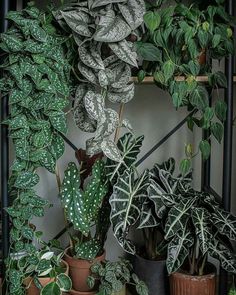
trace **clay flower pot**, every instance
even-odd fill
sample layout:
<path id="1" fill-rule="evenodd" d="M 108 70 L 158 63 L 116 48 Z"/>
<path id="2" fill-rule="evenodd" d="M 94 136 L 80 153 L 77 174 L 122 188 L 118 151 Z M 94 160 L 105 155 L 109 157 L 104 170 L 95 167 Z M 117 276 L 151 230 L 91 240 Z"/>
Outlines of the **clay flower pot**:
<path id="1" fill-rule="evenodd" d="M 72 289 L 69 294 L 74 295 L 96 295 L 97 291 L 87 291 L 89 292 L 76 291 Z"/>
<path id="2" fill-rule="evenodd" d="M 170 283 L 171 295 L 215 295 L 216 293 L 216 275 L 214 272 L 206 275 L 200 276 L 191 276 L 191 275 L 179 272 L 177 272 L 170 275 Z"/>
<path id="3" fill-rule="evenodd" d="M 92 290 L 88 287 L 87 283 L 87 279 L 88 277 L 91 273 L 90 268 L 94 262 L 100 262 L 105 260 L 105 252 L 100 256 L 91 261 L 80 259 L 75 258 L 70 256 L 70 248 L 68 248 L 65 253 L 64 260 L 68 263 L 69 267 L 69 275 L 72 281 L 72 286 L 74 291 L 87 292 L 91 292 Z"/>
<path id="4" fill-rule="evenodd" d="M 29 295 L 40 295 L 40 291 L 36 286 L 34 282 L 32 277 L 29 277 L 24 280 L 24 285 L 25 285 L 27 289 L 26 290 L 26 294 Z M 49 283 L 54 281 L 55 279 L 56 278 L 44 277 L 38 277 L 38 279 L 43 288 L 44 287 Z M 68 262 L 63 261 L 62 262 L 66 267 L 65 275 L 69 275 L 69 267 L 67 263 Z"/>

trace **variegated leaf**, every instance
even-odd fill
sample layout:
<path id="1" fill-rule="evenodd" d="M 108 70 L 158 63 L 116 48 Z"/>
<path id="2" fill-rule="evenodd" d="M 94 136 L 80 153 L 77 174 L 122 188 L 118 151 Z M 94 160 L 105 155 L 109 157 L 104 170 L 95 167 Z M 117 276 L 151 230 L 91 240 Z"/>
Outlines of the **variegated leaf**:
<path id="1" fill-rule="evenodd" d="M 78 63 L 78 68 L 80 72 L 87 80 L 93 84 L 98 84 L 98 80 L 96 74 L 95 76 L 94 70 L 88 67 L 84 64 L 81 62 Z"/>
<path id="2" fill-rule="evenodd" d="M 107 87 L 109 83 L 109 80 L 105 70 L 100 70 L 98 73 L 98 78 L 100 86 L 103 88 Z"/>
<path id="3" fill-rule="evenodd" d="M 83 242 L 83 243 L 78 242 L 75 246 L 76 258 L 81 259 L 88 260 L 92 260 L 96 258 L 98 254 L 98 253 L 101 249 L 101 245 L 99 241 L 95 239 L 91 239 L 91 240 Z"/>
<path id="4" fill-rule="evenodd" d="M 113 134 L 113 133 L 119 125 L 119 116 L 117 112 L 112 109 L 108 108 L 109 109 L 105 109 L 98 119 L 97 123 L 97 128 L 95 136 L 96 139 L 99 139 L 106 138 Z"/>
<path id="5" fill-rule="evenodd" d="M 119 3 L 128 1 L 126 0 L 93 0 L 95 1 L 91 1 L 91 8 L 94 8 L 107 5 L 113 3 Z"/>
<path id="6" fill-rule="evenodd" d="M 79 129 L 80 128 L 82 131 L 92 133 L 96 131 L 97 126 L 97 122 L 89 116 L 87 111 L 84 105 L 84 103 L 83 101 L 79 101 L 74 107 L 73 112 L 73 116 L 75 123 Z"/>
<path id="7" fill-rule="evenodd" d="M 131 69 L 129 65 L 124 63 L 125 62 L 118 61 L 114 63 L 108 66 L 108 67 L 106 70 L 106 74 L 108 78 L 109 82 L 110 85 L 114 88 L 122 88 L 126 86 L 129 83 L 131 75 Z"/>
<path id="8" fill-rule="evenodd" d="M 118 42 L 126 38 L 131 33 L 131 29 L 129 25 L 119 16 L 118 15 L 116 16 L 114 11 L 112 10 L 108 10 L 105 16 L 101 16 L 98 26 L 98 30 L 96 32 L 94 36 L 94 40 L 96 41 L 103 42 Z"/>
<path id="9" fill-rule="evenodd" d="M 165 239 L 169 239 L 175 236 L 177 232 L 180 232 L 185 230 L 185 228 L 190 216 L 189 212 L 194 204 L 196 200 L 196 198 L 189 198 L 191 199 L 186 199 L 180 201 L 177 206 L 171 208 L 168 214 L 168 216 L 165 227 Z"/>
<path id="10" fill-rule="evenodd" d="M 145 13 L 145 4 L 143 0 L 128 0 L 127 3 L 123 4 L 118 4 L 120 10 L 124 18 L 129 25 L 133 31 L 139 27 L 143 22 L 143 17 Z"/>
<path id="11" fill-rule="evenodd" d="M 212 220 L 214 224 L 214 225 L 217 229 L 222 235 L 226 235 L 229 239 L 234 240 L 236 240 L 236 217 L 225 211 L 218 208 L 212 215 Z"/>
<path id="12" fill-rule="evenodd" d="M 125 87 L 119 89 L 111 88 L 110 88 L 108 92 L 107 97 L 111 102 L 116 103 L 128 103 L 134 96 L 135 86 L 134 88 L 134 83 L 130 83 L 132 84 L 129 84 Z"/>
<path id="13" fill-rule="evenodd" d="M 101 148 L 103 152 L 106 156 L 107 158 L 119 163 L 122 163 L 122 159 L 123 160 L 120 154 L 120 152 L 115 143 L 114 142 L 114 141 L 108 139 L 104 139 L 101 144 Z"/>
<path id="14" fill-rule="evenodd" d="M 120 138 L 117 144 L 117 146 L 120 152 L 122 160 L 118 163 L 108 159 L 106 164 L 107 172 L 108 177 L 113 184 L 117 181 L 117 177 L 122 174 L 127 167 L 130 168 L 135 162 L 140 151 L 144 138 L 144 136 L 140 136 L 136 138 L 131 133 L 127 133 L 122 137 Z"/>
<path id="15" fill-rule="evenodd" d="M 99 54 L 98 49 L 94 44 L 90 43 L 89 42 L 89 47 L 86 47 L 84 44 L 79 46 L 78 49 L 80 60 L 87 66 L 94 69 L 99 70 L 103 70 L 105 69 L 101 56 L 101 54 Z"/>
<path id="16" fill-rule="evenodd" d="M 150 227 L 152 228 L 158 226 L 160 223 L 158 219 L 156 218 L 155 214 L 152 209 L 152 204 L 150 204 L 150 200 L 148 199 L 147 198 L 143 204 L 142 204 L 140 217 L 139 220 L 138 229 L 148 228 Z"/>
<path id="17" fill-rule="evenodd" d="M 90 225 L 89 220 L 87 216 L 83 193 L 80 189 L 80 173 L 76 165 L 71 162 L 66 169 L 64 179 L 62 184 L 61 195 L 60 193 L 62 203 L 65 209 L 67 218 L 73 225 L 74 229 L 81 231 L 84 235 L 88 236 L 90 229 Z"/>
<path id="18" fill-rule="evenodd" d="M 117 43 L 110 43 L 109 46 L 117 57 L 121 60 L 130 65 L 136 67 L 138 67 L 137 60 L 137 55 L 135 51 L 133 51 L 133 43 L 129 42 L 124 39 L 124 40 L 121 41 Z"/>
<path id="19" fill-rule="evenodd" d="M 148 184 L 148 172 L 146 171 L 137 179 L 135 181 L 135 171 L 132 169 L 126 170 L 122 176 L 118 178 L 116 185 L 114 186 L 113 193 L 110 198 L 111 212 L 111 221 L 114 234 L 119 243 L 123 248 L 126 251 L 132 254 L 136 253 L 135 252 L 135 247 L 131 241 L 127 239 L 129 232 L 131 226 L 135 224 L 138 219 L 140 215 L 140 206 L 146 197 L 146 192 Z"/>
<path id="20" fill-rule="evenodd" d="M 89 28 L 87 22 L 89 19 L 84 13 L 80 11 L 73 10 L 71 11 L 61 11 L 62 16 L 66 22 L 67 24 L 72 30 L 80 35 L 87 37 L 91 37 L 92 35 L 92 33 Z"/>
<path id="21" fill-rule="evenodd" d="M 129 120 L 127 119 L 123 119 L 121 125 L 121 127 L 123 127 L 127 129 L 128 131 L 133 132 L 133 129 L 131 124 Z"/>
<path id="22" fill-rule="evenodd" d="M 84 104 L 87 111 L 90 117 L 98 121 L 104 120 L 105 119 L 104 110 L 104 98 L 99 94 L 92 91 L 88 91 L 84 97 Z"/>
<path id="23" fill-rule="evenodd" d="M 189 253 L 190 249 L 194 242 L 194 241 L 190 231 L 185 227 L 182 231 L 176 232 L 176 233 L 172 240 L 169 242 L 168 247 L 168 251 L 166 264 L 167 266 L 167 270 L 169 274 L 178 270 L 179 270 L 185 261 L 186 258 Z"/>
<path id="24" fill-rule="evenodd" d="M 213 257 L 219 260 L 222 267 L 223 268 L 228 272 L 232 273 L 236 273 L 236 257 L 231 250 L 226 247 L 225 245 L 214 239 L 211 244 L 209 250 L 209 254 Z"/>
<path id="25" fill-rule="evenodd" d="M 89 139 L 86 142 L 86 151 L 87 155 L 93 156 L 94 155 L 101 152 L 102 151 L 101 149 L 101 145 L 102 141 L 100 140 L 96 140 L 94 137 Z"/>
<path id="26" fill-rule="evenodd" d="M 193 222 L 196 232 L 196 234 L 198 238 L 200 243 L 200 247 L 203 254 L 204 254 L 208 251 L 210 242 L 213 237 L 210 231 L 209 224 L 210 218 L 211 218 L 209 214 L 204 208 L 199 208 L 196 207 L 192 208 L 192 216 Z"/>

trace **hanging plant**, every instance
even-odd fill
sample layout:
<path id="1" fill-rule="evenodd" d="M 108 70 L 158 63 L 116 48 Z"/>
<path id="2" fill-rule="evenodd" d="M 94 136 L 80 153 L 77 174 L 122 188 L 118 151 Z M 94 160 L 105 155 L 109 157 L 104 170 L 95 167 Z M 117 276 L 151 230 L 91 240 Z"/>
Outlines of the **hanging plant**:
<path id="1" fill-rule="evenodd" d="M 143 67 L 138 76 L 141 82 L 147 74 L 154 77 L 155 84 L 163 89 L 168 91 L 172 98 L 173 104 L 175 108 L 186 107 L 191 114 L 188 120 L 188 126 L 192 131 L 195 125 L 209 132 L 209 138 L 200 142 L 199 147 L 204 159 L 208 159 L 210 152 L 210 145 L 209 141 L 213 136 L 220 143 L 223 135 L 223 123 L 225 119 L 227 107 L 224 101 L 220 97 L 218 89 L 227 87 L 227 81 L 225 76 L 221 71 L 213 72 L 212 59 L 220 60 L 234 53 L 233 36 L 231 27 L 233 23 L 232 19 L 226 12 L 224 7 L 220 4 L 212 5 L 208 5 L 205 10 L 201 10 L 196 3 L 189 6 L 182 4 L 170 5 L 165 8 L 158 9 L 158 4 L 148 5 L 149 9 L 144 16 L 144 20 L 146 28 L 146 33 L 143 37 L 143 40 L 136 43 L 137 50 L 139 54 L 144 60 Z M 194 153 L 188 151 L 188 159 L 183 161 L 180 165 L 184 173 L 191 167 L 190 160 Z M 210 84 L 206 86 L 198 80 L 198 75 L 207 75 Z M 212 106 L 210 103 L 210 98 L 214 90 L 216 90 L 217 98 Z"/>
<path id="2" fill-rule="evenodd" d="M 131 68 L 137 67 L 136 55 L 133 44 L 130 40 L 136 39 L 137 29 L 142 23 L 145 10 L 145 6 L 143 0 L 106 0 L 102 1 L 85 1 L 66 5 L 60 10 L 55 13 L 57 19 L 64 29 L 68 31 L 72 31 L 73 36 L 78 46 L 78 63 L 74 64 L 75 72 L 79 71 L 78 78 L 79 84 L 75 94 L 73 112 L 76 125 L 83 131 L 91 133 L 95 135 L 87 141 L 87 154 L 93 155 L 101 151 L 109 158 L 119 162 L 121 159 L 117 148 L 113 140 L 109 140 L 111 136 L 117 128 L 122 127 L 130 128 L 129 121 L 120 119 L 117 112 L 107 106 L 108 102 L 114 103 L 122 105 L 130 101 L 134 95 L 134 83 L 130 83 L 131 73 Z"/>
<path id="3" fill-rule="evenodd" d="M 68 62 L 69 56 L 65 56 L 67 39 L 58 32 L 53 24 L 53 16 L 49 13 L 42 13 L 30 3 L 28 7 L 21 11 L 12 11 L 8 13 L 7 18 L 11 24 L 10 30 L 1 35 L 1 48 L 6 54 L 2 67 L 4 71 L 4 77 L 0 81 L 0 89 L 3 95 L 9 95 L 10 117 L 3 123 L 9 125 L 9 135 L 12 139 L 15 149 L 15 159 L 11 168 L 12 174 L 10 179 L 9 192 L 12 202 L 11 207 L 6 209 L 11 218 L 12 224 L 10 235 L 11 246 L 8 267 L 9 294 L 24 294 L 20 282 L 24 276 L 19 265 L 12 261 L 11 254 L 25 251 L 26 255 L 31 255 L 36 249 L 32 242 L 35 238 L 39 239 L 42 233 L 37 231 L 30 223 L 31 218 L 44 216 L 44 207 L 49 205 L 48 201 L 38 196 L 33 187 L 38 184 L 40 179 L 36 171 L 37 167 L 43 167 L 54 174 L 56 160 L 61 157 L 64 151 L 64 142 L 59 134 L 67 131 L 66 117 L 63 110 L 68 104 L 70 67 Z"/>

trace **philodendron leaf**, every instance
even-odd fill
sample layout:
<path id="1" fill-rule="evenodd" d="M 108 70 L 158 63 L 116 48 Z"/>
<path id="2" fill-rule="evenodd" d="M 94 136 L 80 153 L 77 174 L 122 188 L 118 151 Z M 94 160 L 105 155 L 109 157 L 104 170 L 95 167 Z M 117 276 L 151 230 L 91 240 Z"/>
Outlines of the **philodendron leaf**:
<path id="1" fill-rule="evenodd" d="M 196 234 L 198 238 L 200 243 L 200 247 L 203 254 L 204 254 L 208 251 L 210 242 L 212 238 L 212 235 L 210 231 L 209 225 L 209 221 L 211 218 L 211 217 L 208 212 L 205 209 L 201 208 L 193 208 L 192 211 L 192 216 L 193 222 L 196 232 Z"/>
<path id="2" fill-rule="evenodd" d="M 129 232 L 130 227 L 138 220 L 140 213 L 140 204 L 145 200 L 146 196 L 146 192 L 148 184 L 148 171 L 146 171 L 137 179 L 135 179 L 135 172 L 132 168 L 124 172 L 124 174 L 119 177 L 117 182 L 113 189 L 113 193 L 110 198 L 111 212 L 110 216 L 113 230 L 114 234 L 118 241 L 125 251 L 126 251 L 134 255 L 135 251 L 135 246 L 129 241 L 127 237 Z"/>
<path id="3" fill-rule="evenodd" d="M 76 165 L 71 162 L 66 169 L 64 179 L 62 184 L 61 195 L 60 193 L 62 203 L 65 209 L 68 220 L 73 223 L 74 228 L 81 231 L 84 235 L 88 235 L 90 228 L 90 224 L 87 216 L 86 211 L 85 203 L 83 194 L 80 189 L 80 174 L 78 169 Z"/>
<path id="4" fill-rule="evenodd" d="M 143 0 L 129 0 L 124 4 L 118 4 L 120 10 L 124 18 L 131 28 L 133 32 L 135 30 L 142 24 L 143 21 L 143 17 L 145 12 L 145 4 Z"/>
<path id="5" fill-rule="evenodd" d="M 129 25 L 119 16 L 118 15 L 116 16 L 114 11 L 112 10 L 108 10 L 105 16 L 101 16 L 100 19 L 98 26 L 98 30 L 96 32 L 94 36 L 94 40 L 100 42 L 117 42 L 121 41 L 127 37 L 131 33 L 131 29 Z"/>
<path id="6" fill-rule="evenodd" d="M 121 157 L 121 161 L 118 162 L 118 163 L 110 159 L 107 160 L 106 169 L 107 167 L 107 175 L 110 180 L 113 184 L 117 181 L 117 176 L 121 175 L 127 167 L 130 168 L 135 162 L 140 151 L 144 138 L 144 136 L 140 136 L 136 138 L 134 137 L 132 133 L 127 133 L 122 137 L 120 138 L 117 144 L 117 146 L 120 152 Z"/>
<path id="7" fill-rule="evenodd" d="M 205 87 L 201 86 L 197 86 L 190 95 L 190 101 L 193 106 L 199 108 L 197 109 L 204 110 L 207 106 L 208 108 L 209 100 L 209 95 Z"/>
<path id="8" fill-rule="evenodd" d="M 137 52 L 144 60 L 149 61 L 161 61 L 161 56 L 162 54 L 160 50 L 156 46 L 151 43 L 138 41 L 137 43 L 136 41 L 136 46 Z"/>
<path id="9" fill-rule="evenodd" d="M 133 45 L 132 43 L 127 41 L 125 39 L 117 43 L 109 43 L 109 46 L 114 53 L 119 59 L 132 66 L 137 67 L 138 67 L 137 60 L 137 55 L 135 51 L 133 51 Z"/>
<path id="10" fill-rule="evenodd" d="M 189 253 L 189 250 L 193 244 L 194 241 L 192 236 L 190 232 L 185 227 L 179 231 L 175 233 L 175 235 L 168 245 L 168 250 L 166 266 L 167 264 L 167 270 L 169 274 L 178 270 L 179 270 L 185 261 L 186 258 Z"/>
<path id="11" fill-rule="evenodd" d="M 40 295 L 61 295 L 61 293 L 59 285 L 58 286 L 57 282 L 52 282 L 48 283 L 45 287 L 43 287 L 40 293 Z"/>
<path id="12" fill-rule="evenodd" d="M 222 267 L 223 268 L 228 272 L 235 273 L 236 271 L 236 258 L 234 253 L 228 248 L 223 244 L 216 240 L 213 240 L 210 246 L 209 250 L 209 254 L 213 257 L 219 260 Z"/>
<path id="13" fill-rule="evenodd" d="M 188 221 L 190 217 L 190 210 L 194 204 L 196 200 L 196 198 L 191 198 L 189 199 L 184 199 L 179 202 L 177 206 L 171 208 L 169 212 L 165 227 L 165 239 L 169 239 L 175 236 L 177 232 L 185 231 L 184 230 Z"/>
<path id="14" fill-rule="evenodd" d="M 236 217 L 223 210 L 216 208 L 218 209 L 214 211 L 216 212 L 212 214 L 212 218 L 211 216 L 214 225 L 217 229 L 222 235 L 226 235 L 229 239 L 234 240 L 236 240 Z"/>
<path id="15" fill-rule="evenodd" d="M 70 291 L 72 287 L 72 283 L 70 277 L 67 275 L 63 273 L 59 274 L 56 278 L 56 281 L 61 291 L 65 291 L 66 292 Z"/>

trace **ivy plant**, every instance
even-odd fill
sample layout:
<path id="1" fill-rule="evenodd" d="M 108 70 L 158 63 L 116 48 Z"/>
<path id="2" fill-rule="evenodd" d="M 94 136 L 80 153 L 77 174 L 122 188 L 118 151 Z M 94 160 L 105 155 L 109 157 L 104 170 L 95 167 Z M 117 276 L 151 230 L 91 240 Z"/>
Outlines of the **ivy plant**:
<path id="1" fill-rule="evenodd" d="M 223 125 L 226 115 L 227 106 L 221 98 L 218 89 L 227 87 L 227 81 L 225 76 L 221 71 L 214 72 L 212 66 L 212 60 L 221 60 L 234 52 L 234 44 L 232 31 L 232 27 L 234 20 L 226 13 L 223 1 L 219 1 L 214 5 L 208 5 L 202 9 L 196 2 L 188 6 L 182 3 L 165 7 L 160 6 L 162 1 L 149 1 L 153 3 L 148 5 L 148 10 L 144 16 L 146 31 L 141 41 L 136 42 L 136 47 L 139 54 L 144 59 L 143 66 L 138 75 L 140 81 L 142 81 L 146 75 L 152 75 L 157 86 L 168 91 L 172 98 L 173 104 L 175 108 L 186 107 L 191 114 L 188 119 L 188 126 L 191 131 L 196 125 L 209 133 L 208 139 L 199 142 L 199 149 L 202 153 L 204 159 L 208 159 L 210 152 L 210 140 L 212 136 L 220 143 L 223 135 Z M 191 167 L 190 160 L 194 153 L 190 153 L 188 159 L 183 161 L 181 167 L 186 170 Z M 207 86 L 196 79 L 200 75 L 204 75 L 208 77 L 209 83 Z M 213 92 L 217 94 L 217 100 L 211 105 L 210 100 Z"/>
<path id="2" fill-rule="evenodd" d="M 132 273 L 133 268 L 129 261 L 124 259 L 119 259 L 121 260 L 113 262 L 107 261 L 94 263 L 91 267 L 91 276 L 87 278 L 88 286 L 92 289 L 95 285 L 98 280 L 99 282 L 99 289 L 97 294 L 103 294 L 110 295 L 120 291 L 128 285 L 135 286 L 137 294 L 142 295 L 148 295 L 148 289 L 144 282 L 140 280 L 135 273 Z"/>
<path id="3" fill-rule="evenodd" d="M 11 207 L 6 209 L 11 218 L 12 224 L 10 235 L 11 246 L 10 253 L 24 251 L 28 248 L 37 250 L 32 244 L 33 240 L 41 235 L 30 222 L 33 216 L 42 217 L 44 213 L 44 207 L 48 205 L 47 201 L 36 194 L 34 187 L 40 181 L 37 171 L 37 167 L 43 167 L 54 174 L 56 160 L 61 157 L 64 151 L 64 142 L 59 133 L 66 133 L 67 127 L 65 115 L 63 111 L 68 104 L 70 71 L 67 39 L 56 28 L 53 17 L 50 12 L 45 13 L 36 8 L 33 3 L 29 3 L 28 7 L 21 11 L 10 11 L 6 16 L 11 25 L 7 32 L 1 35 L 0 47 L 5 53 L 5 58 L 1 66 L 4 72 L 4 76 L 0 81 L 1 95 L 9 95 L 10 117 L 2 124 L 9 124 L 9 135 L 12 139 L 15 150 L 15 159 L 11 168 L 12 172 L 9 183 L 9 192 L 12 202 Z M 9 294 L 23 294 L 22 287 L 15 285 L 10 279 Z M 9 261 L 9 276 L 12 271 L 18 272 L 18 265 Z"/>
<path id="4" fill-rule="evenodd" d="M 134 46 L 132 41 L 138 33 L 137 30 L 142 23 L 145 10 L 145 5 L 143 0 L 119 0 L 89 1 L 79 2 L 76 1 L 66 5 L 54 13 L 58 21 L 65 30 L 72 33 L 75 41 L 78 47 L 78 60 L 74 66 L 74 70 L 79 72 L 77 76 L 79 83 L 74 98 L 74 105 L 73 112 L 76 125 L 83 131 L 92 133 L 95 135 L 87 141 L 87 154 L 92 155 L 102 151 L 107 157 L 120 162 L 119 152 L 114 141 L 110 139 L 111 136 L 118 127 L 125 127 L 130 128 L 130 124 L 126 119 L 122 120 L 114 109 L 112 109 L 106 104 L 109 102 L 122 105 L 130 101 L 134 95 L 134 84 L 129 82 L 131 77 L 131 68 L 138 67 L 137 62 L 137 57 Z"/>

